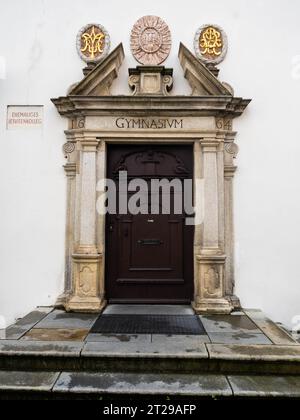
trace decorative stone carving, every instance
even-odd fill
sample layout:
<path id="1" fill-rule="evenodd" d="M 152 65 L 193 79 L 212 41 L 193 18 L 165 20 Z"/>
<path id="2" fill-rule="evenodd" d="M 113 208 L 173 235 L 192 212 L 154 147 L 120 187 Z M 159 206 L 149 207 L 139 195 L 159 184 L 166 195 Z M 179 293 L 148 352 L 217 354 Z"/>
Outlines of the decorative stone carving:
<path id="1" fill-rule="evenodd" d="M 226 143 L 225 145 L 225 149 L 228 153 L 233 155 L 234 158 L 236 158 L 238 154 L 239 150 L 239 148 L 237 144 L 233 142 L 229 142 L 231 143 Z"/>
<path id="2" fill-rule="evenodd" d="M 131 50 L 134 57 L 139 63 L 146 65 L 158 65 L 165 61 L 170 53 L 171 45 L 171 34 L 168 26 L 160 17 L 154 16 L 144 16 L 137 21 L 133 27 L 131 34 Z"/>
<path id="3" fill-rule="evenodd" d="M 225 294 L 224 264 L 226 259 L 225 255 L 207 255 L 204 254 L 196 256 L 196 274 L 199 284 L 197 288 L 197 292 L 193 304 L 194 310 L 198 313 L 207 313 L 228 314 L 233 310 L 233 306 L 229 298 L 225 297 Z"/>
<path id="4" fill-rule="evenodd" d="M 71 142 L 68 142 L 63 145 L 63 152 L 66 157 L 72 153 L 74 152 L 75 148 L 75 144 Z"/>
<path id="5" fill-rule="evenodd" d="M 197 57 L 206 64 L 217 64 L 223 61 L 226 55 L 228 46 L 227 36 L 223 29 L 219 26 L 214 24 L 207 24 L 201 26 L 197 31 L 195 35 L 194 42 L 194 46 L 195 52 Z"/>
<path id="6" fill-rule="evenodd" d="M 147 66 L 139 66 L 133 69 L 129 69 L 129 85 L 133 91 L 133 95 L 161 95 L 165 96 L 169 94 L 173 86 L 173 69 L 167 69 L 162 66 L 157 67 Z"/>
<path id="7" fill-rule="evenodd" d="M 216 292 L 220 287 L 220 281 L 219 274 L 215 267 L 209 267 L 205 273 L 204 278 L 204 282 L 206 294 L 210 297 L 214 297 L 216 293 Z"/>
<path id="8" fill-rule="evenodd" d="M 73 254 L 73 293 L 67 301 L 65 305 L 68 311 L 100 312 L 106 305 L 106 303 L 103 298 L 103 294 L 101 291 L 102 286 L 99 280 L 100 276 L 100 264 L 102 264 L 102 256 L 98 254 L 93 255 L 89 254 L 85 255 L 79 254 Z"/>
<path id="9" fill-rule="evenodd" d="M 110 39 L 109 35 L 107 31 L 102 25 L 93 23 L 86 25 L 80 29 L 77 36 L 77 40 L 76 44 L 78 53 L 82 60 L 88 63 L 93 62 L 98 62 L 104 58 L 108 54 L 110 46 Z"/>

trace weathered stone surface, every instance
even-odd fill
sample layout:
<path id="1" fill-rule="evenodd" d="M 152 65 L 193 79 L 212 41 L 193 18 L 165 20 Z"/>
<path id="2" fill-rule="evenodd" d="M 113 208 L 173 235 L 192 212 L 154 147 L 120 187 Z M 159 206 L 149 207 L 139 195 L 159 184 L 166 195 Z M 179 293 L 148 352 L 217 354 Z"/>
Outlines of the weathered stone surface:
<path id="1" fill-rule="evenodd" d="M 38 308 L 19 320 L 17 322 L 6 329 L 0 338 L 1 339 L 13 340 L 17 340 L 21 338 L 24 334 L 32 328 L 39 322 L 48 314 L 53 310 L 53 308 L 47 307 L 40 307 Z"/>
<path id="2" fill-rule="evenodd" d="M 23 336 L 21 340 L 34 341 L 58 341 L 56 342 L 63 341 L 84 341 L 90 330 L 80 329 L 82 330 L 64 329 L 33 329 Z"/>
<path id="3" fill-rule="evenodd" d="M 220 375 L 195 375 L 173 374 L 154 374 L 94 373 L 85 373 L 62 373 L 53 390 L 59 392 L 88 393 L 132 394 L 165 395 L 172 395 L 217 396 L 232 396 L 232 391 L 225 377 Z"/>
<path id="4" fill-rule="evenodd" d="M 224 332 L 218 333 L 208 333 L 209 336 L 212 343 L 235 344 L 243 344 L 264 345 L 273 344 L 264 334 L 260 333 L 256 333 L 240 331 L 241 332 L 228 333 Z"/>
<path id="5" fill-rule="evenodd" d="M 59 376 L 59 373 L 53 372 L 23 372 L 19 371 L 15 372 L 9 371 L 0 371 L 0 391 L 25 391 L 46 392 L 50 392 Z"/>
<path id="6" fill-rule="evenodd" d="M 30 355 L 51 356 L 64 357 L 66 356 L 71 357 L 79 357 L 83 344 L 79 342 L 46 342 L 26 341 L 2 340 L 0 343 L 0 356 L 17 356 Z"/>
<path id="7" fill-rule="evenodd" d="M 236 345 L 214 344 L 207 344 L 207 347 L 210 359 L 233 360 L 240 360 L 271 361 L 283 361 L 300 362 L 300 346 L 287 346 L 265 345 Z"/>
<path id="8" fill-rule="evenodd" d="M 87 335 L 86 340 L 88 342 L 113 342 L 117 343 L 132 342 L 146 342 L 151 343 L 151 335 L 149 334 L 97 334 L 92 334 L 94 333 Z"/>
<path id="9" fill-rule="evenodd" d="M 145 315 L 143 314 L 152 315 L 194 315 L 194 311 L 190 306 L 184 305 L 108 305 L 108 307 L 104 310 L 103 314 L 113 314 L 130 315 L 128 314 L 137 315 Z"/>
<path id="10" fill-rule="evenodd" d="M 43 329 L 90 329 L 98 317 L 98 315 L 94 314 L 69 313 L 60 310 L 55 310 L 46 317 L 43 321 L 38 323 L 34 328 Z"/>
<path id="11" fill-rule="evenodd" d="M 82 357 L 97 357 L 101 356 L 106 357 L 122 356 L 131 357 L 167 357 L 190 358 L 207 358 L 208 356 L 207 351 L 204 344 L 192 343 L 188 343 L 186 344 L 179 342 L 144 343 L 144 342 L 137 343 L 119 342 L 118 343 L 112 342 L 90 342 L 85 344 L 82 353 Z"/>
<path id="12" fill-rule="evenodd" d="M 152 337 L 152 342 L 155 343 L 161 343 L 159 344 L 168 343 L 180 343 L 184 346 L 190 345 L 190 344 L 194 345 L 198 345 L 204 343 L 210 343 L 210 338 L 206 335 L 165 335 L 153 334 Z"/>
<path id="13" fill-rule="evenodd" d="M 255 323 L 272 342 L 277 345 L 298 345 L 297 341 L 292 338 L 289 334 L 265 316 L 264 313 L 258 310 L 245 310 L 246 315 Z"/>
<path id="14" fill-rule="evenodd" d="M 241 397 L 289 397 L 300 398 L 300 377 L 288 376 L 229 376 L 228 379 L 234 392 L 234 396 Z"/>
<path id="15" fill-rule="evenodd" d="M 210 316 L 199 316 L 204 326 L 205 330 L 209 333 L 230 333 L 241 332 L 262 333 L 257 327 L 247 316 L 243 315 L 242 316 L 236 315 L 235 316 L 229 315 L 214 315 Z"/>

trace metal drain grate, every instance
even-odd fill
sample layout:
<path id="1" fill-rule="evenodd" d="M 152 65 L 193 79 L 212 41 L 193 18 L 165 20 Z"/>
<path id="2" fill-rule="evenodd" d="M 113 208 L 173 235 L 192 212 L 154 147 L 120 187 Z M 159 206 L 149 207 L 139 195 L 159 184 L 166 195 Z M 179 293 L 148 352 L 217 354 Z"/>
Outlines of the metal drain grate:
<path id="1" fill-rule="evenodd" d="M 92 328 L 91 333 L 116 334 L 156 334 L 189 335 L 202 335 L 206 334 L 203 326 L 198 316 L 194 315 L 114 315 L 100 315 Z"/>

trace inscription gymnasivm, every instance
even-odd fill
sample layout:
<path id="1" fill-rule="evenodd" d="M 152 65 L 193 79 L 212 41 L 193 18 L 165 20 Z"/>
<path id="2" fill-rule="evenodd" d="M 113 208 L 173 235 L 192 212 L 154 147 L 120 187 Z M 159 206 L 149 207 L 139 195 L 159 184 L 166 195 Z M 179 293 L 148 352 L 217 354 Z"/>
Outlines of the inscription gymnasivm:
<path id="1" fill-rule="evenodd" d="M 171 119 L 167 118 L 151 119 L 144 119 L 140 118 L 136 119 L 118 118 L 115 123 L 117 128 L 122 129 L 149 129 L 153 130 L 158 129 L 183 129 L 184 123 L 184 119 Z"/>

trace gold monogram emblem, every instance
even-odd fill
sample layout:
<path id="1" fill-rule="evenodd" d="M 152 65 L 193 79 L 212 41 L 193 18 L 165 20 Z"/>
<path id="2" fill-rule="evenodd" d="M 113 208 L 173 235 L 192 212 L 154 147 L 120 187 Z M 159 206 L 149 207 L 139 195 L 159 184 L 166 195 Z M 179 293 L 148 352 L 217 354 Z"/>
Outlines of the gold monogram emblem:
<path id="1" fill-rule="evenodd" d="M 97 58 L 103 53 L 104 49 L 105 35 L 100 29 L 95 26 L 92 26 L 86 30 L 86 32 L 81 35 L 81 51 L 88 59 L 92 60 Z"/>
<path id="2" fill-rule="evenodd" d="M 221 33 L 216 28 L 212 27 L 209 27 L 206 29 L 201 33 L 199 41 L 200 49 L 201 54 L 206 57 L 216 57 L 220 56 L 222 52 L 223 44 Z"/>

